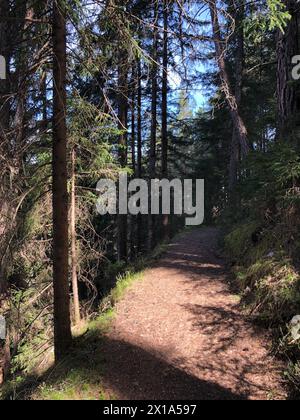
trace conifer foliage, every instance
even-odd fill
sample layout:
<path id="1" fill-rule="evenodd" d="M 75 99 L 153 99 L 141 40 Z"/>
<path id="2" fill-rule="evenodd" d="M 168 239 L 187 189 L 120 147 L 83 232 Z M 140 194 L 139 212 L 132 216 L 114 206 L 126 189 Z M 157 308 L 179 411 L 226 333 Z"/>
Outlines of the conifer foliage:
<path id="1" fill-rule="evenodd" d="M 161 243 L 168 240 L 184 226 L 184 218 L 177 215 L 99 215 L 96 211 L 98 179 L 116 180 L 120 173 L 126 173 L 129 179 L 142 178 L 150 185 L 151 179 L 205 179 L 205 223 L 225 223 L 229 237 L 241 225 L 256 226 L 248 236 L 260 243 L 272 236 L 267 248 L 286 251 L 285 256 L 297 266 L 299 241 L 300 117 L 300 73 L 296 67 L 300 60 L 300 3 L 295 0 L 264 0 L 256 2 L 217 0 L 190 1 L 186 0 L 41 0 L 0 0 L 0 53 L 4 60 L 6 78 L 0 82 L 0 312 L 7 320 L 7 338 L 0 341 L 1 382 L 16 372 L 30 372 L 35 365 L 48 359 L 54 348 L 55 360 L 60 361 L 72 349 L 72 330 L 94 314 L 121 274 Z M 281 244 L 275 243 L 274 233 Z"/>

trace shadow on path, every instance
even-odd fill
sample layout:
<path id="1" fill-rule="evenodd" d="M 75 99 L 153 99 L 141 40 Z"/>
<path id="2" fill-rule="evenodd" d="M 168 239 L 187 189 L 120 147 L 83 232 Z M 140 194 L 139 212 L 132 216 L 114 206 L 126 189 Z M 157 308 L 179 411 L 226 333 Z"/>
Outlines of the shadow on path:
<path id="1" fill-rule="evenodd" d="M 106 339 L 100 349 L 105 354 L 110 354 L 105 362 L 110 369 L 104 374 L 104 383 L 111 392 L 117 394 L 120 398 L 128 400 L 142 400 L 146 399 L 155 400 L 246 400 L 248 396 L 236 394 L 212 382 L 202 380 L 184 371 L 169 364 L 163 360 L 150 349 L 148 350 L 125 342 Z"/>
<path id="2" fill-rule="evenodd" d="M 200 379 L 182 370 L 171 365 L 149 350 L 124 342 L 107 338 L 93 338 L 85 343 L 83 348 L 77 347 L 72 354 L 58 365 L 54 365 L 42 376 L 30 376 L 24 384 L 16 387 L 13 393 L 6 395 L 5 399 L 23 400 L 30 399 L 43 383 L 47 383 L 47 387 L 62 385 L 68 380 L 70 373 L 87 386 L 96 388 L 100 391 L 104 385 L 108 400 L 117 398 L 125 400 L 247 400 L 247 396 L 234 393 L 218 384 Z M 103 354 L 107 355 L 104 360 Z"/>
<path id="3" fill-rule="evenodd" d="M 70 372 L 79 378 L 79 383 L 90 387 L 97 399 L 104 388 L 106 398 L 122 400 L 199 400 L 235 400 L 266 399 L 270 395 L 280 399 L 287 399 L 280 384 L 280 365 L 269 355 L 265 333 L 253 327 L 241 312 L 228 287 L 226 266 L 216 253 L 218 230 L 209 228 L 187 234 L 171 245 L 163 257 L 145 275 L 144 281 L 135 284 L 118 304 L 115 318 L 109 331 L 101 337 L 101 331 L 92 332 L 78 340 L 74 351 L 61 366 L 55 366 L 39 379 L 31 378 L 31 393 L 43 382 L 58 387 L 69 379 Z M 23 399 L 22 390 L 19 389 L 16 398 Z"/>

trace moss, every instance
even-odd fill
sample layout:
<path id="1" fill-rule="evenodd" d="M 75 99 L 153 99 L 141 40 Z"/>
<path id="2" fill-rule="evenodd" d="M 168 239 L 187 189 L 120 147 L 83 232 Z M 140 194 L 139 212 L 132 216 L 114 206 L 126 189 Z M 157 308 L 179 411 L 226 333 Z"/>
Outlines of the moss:
<path id="1" fill-rule="evenodd" d="M 279 254 L 275 254 L 273 258 L 262 257 L 256 261 L 249 265 L 239 265 L 234 268 L 235 277 L 239 288 L 244 295 L 244 302 L 246 301 L 251 312 L 252 313 L 271 324 L 279 324 L 287 320 L 289 321 L 294 315 L 300 313 L 300 279 L 299 274 L 290 260 L 285 258 Z"/>
<path id="2" fill-rule="evenodd" d="M 300 309 L 300 294 L 299 283 L 300 285 L 299 275 L 290 264 L 285 264 L 281 266 L 275 266 L 272 271 L 262 278 L 258 278 L 255 285 L 256 290 L 255 297 L 256 304 L 261 304 L 260 312 L 272 325 L 277 326 L 285 322 L 289 322 L 294 315 L 299 313 Z"/>

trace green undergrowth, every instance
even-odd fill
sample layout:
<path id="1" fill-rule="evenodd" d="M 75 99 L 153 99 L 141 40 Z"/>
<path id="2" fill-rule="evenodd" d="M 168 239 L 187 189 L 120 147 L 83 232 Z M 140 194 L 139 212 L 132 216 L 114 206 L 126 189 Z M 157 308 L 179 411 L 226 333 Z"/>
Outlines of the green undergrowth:
<path id="1" fill-rule="evenodd" d="M 38 386 L 31 394 L 28 398 L 38 400 L 100 400 L 113 399 L 113 396 L 107 395 L 102 385 L 102 378 L 105 371 L 105 362 L 102 357 L 100 347 L 104 336 L 109 330 L 115 314 L 113 309 L 109 309 L 87 324 L 84 332 L 75 339 L 74 347 L 69 357 L 65 358 L 61 363 L 53 367 L 44 375 L 43 379 Z M 126 282 L 130 275 L 126 275 Z M 123 281 L 120 279 L 119 284 Z"/>
<path id="2" fill-rule="evenodd" d="M 127 290 L 136 282 L 142 280 L 144 271 L 132 272 L 127 271 L 125 275 L 120 276 L 115 287 L 110 293 L 102 302 L 100 306 L 100 314 L 84 324 L 74 332 L 74 344 L 69 356 L 67 357 L 58 364 L 52 366 L 45 372 L 40 375 L 33 376 L 27 375 L 22 377 L 22 375 L 14 376 L 12 380 L 7 383 L 2 392 L 5 399 L 64 400 L 94 400 L 113 399 L 113 396 L 106 394 L 102 386 L 102 378 L 105 367 L 105 362 L 102 357 L 100 348 L 102 341 L 109 330 L 115 315 L 115 304 L 122 299 Z"/>
<path id="3" fill-rule="evenodd" d="M 289 324 L 293 317 L 300 314 L 300 282 L 298 254 L 299 242 L 294 232 L 290 233 L 288 229 L 282 225 L 264 226 L 254 221 L 237 225 L 225 237 L 224 241 L 225 251 L 232 264 L 234 276 L 242 297 L 243 307 L 254 320 L 271 329 L 274 334 L 274 351 L 288 361 L 288 366 L 285 373 L 286 378 L 296 392 L 300 393 L 300 341 L 296 342 L 291 338 Z"/>
<path id="4" fill-rule="evenodd" d="M 80 331 L 76 332 L 73 346 L 68 357 L 64 358 L 59 364 L 51 365 L 52 356 L 49 361 L 49 366 L 47 370 L 39 374 L 15 375 L 6 384 L 2 390 L 2 399 L 25 400 L 97 400 L 108 399 L 102 386 L 102 378 L 105 366 L 99 348 L 104 336 L 108 332 L 114 316 L 114 309 L 109 309 L 91 321 L 82 326 Z"/>
<path id="5" fill-rule="evenodd" d="M 292 257 L 288 252 L 283 239 L 276 230 L 259 228 L 255 222 L 251 222 L 237 227 L 229 234 L 225 237 L 225 247 L 227 255 L 233 263 L 235 276 L 239 287 L 244 296 L 244 301 L 248 306 L 252 313 L 272 326 L 291 321 L 292 317 L 300 313 L 300 276 Z"/>

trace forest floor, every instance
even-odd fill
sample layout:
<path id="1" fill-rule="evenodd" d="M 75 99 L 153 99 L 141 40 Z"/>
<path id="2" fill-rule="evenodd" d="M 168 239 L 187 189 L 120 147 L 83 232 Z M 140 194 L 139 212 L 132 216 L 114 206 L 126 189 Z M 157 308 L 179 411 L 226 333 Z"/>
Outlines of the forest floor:
<path id="1" fill-rule="evenodd" d="M 145 272 L 142 282 L 136 282 L 126 293 L 124 297 L 116 306 L 116 314 L 109 329 L 99 347 L 105 367 L 102 379 L 106 395 L 115 399 L 136 400 L 152 399 L 157 400 L 196 399 L 221 400 L 266 399 L 287 399 L 282 379 L 283 365 L 270 354 L 271 340 L 266 331 L 254 326 L 240 308 L 240 299 L 231 291 L 229 279 L 230 274 L 224 261 L 217 254 L 218 232 L 215 228 L 204 228 L 181 235 L 171 243 L 163 257 L 150 269 Z"/>
<path id="2" fill-rule="evenodd" d="M 5 399 L 82 400 L 90 399 L 121 400 L 251 400 L 279 399 L 284 400 L 289 398 L 283 379 L 284 364 L 271 354 L 272 338 L 266 330 L 254 324 L 242 308 L 240 295 L 235 295 L 232 286 L 232 275 L 224 260 L 220 256 L 218 250 L 219 231 L 214 228 L 201 228 L 177 236 L 159 259 L 143 272 L 129 273 L 118 282 L 109 299 L 108 310 L 101 312 L 99 317 L 84 327 L 85 332 L 80 332 L 68 357 L 56 365 L 51 365 L 46 372 L 29 375 L 22 380 L 14 379 L 3 394 Z"/>

